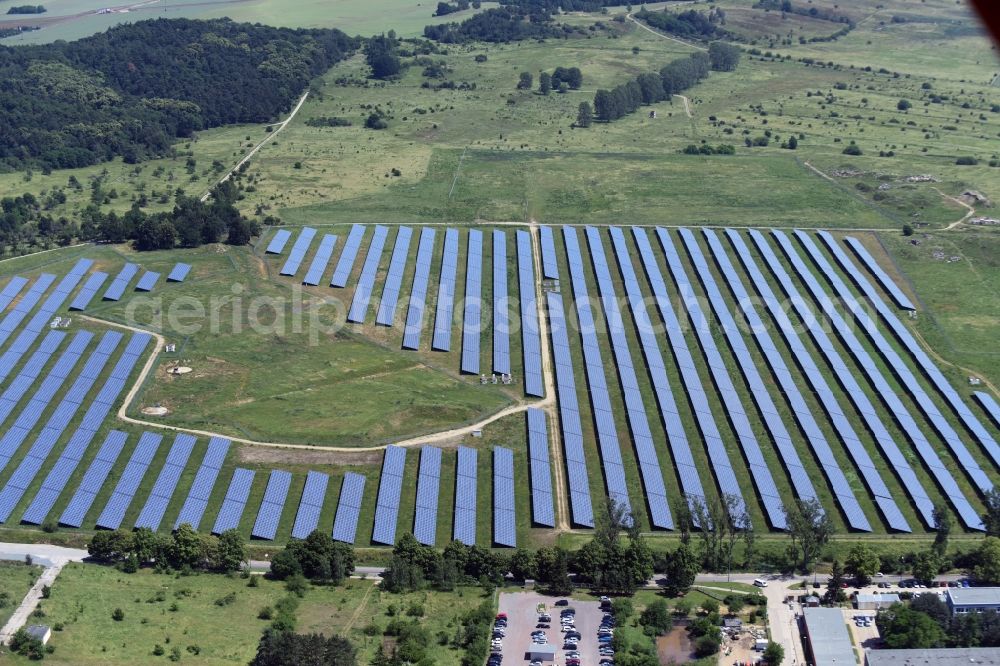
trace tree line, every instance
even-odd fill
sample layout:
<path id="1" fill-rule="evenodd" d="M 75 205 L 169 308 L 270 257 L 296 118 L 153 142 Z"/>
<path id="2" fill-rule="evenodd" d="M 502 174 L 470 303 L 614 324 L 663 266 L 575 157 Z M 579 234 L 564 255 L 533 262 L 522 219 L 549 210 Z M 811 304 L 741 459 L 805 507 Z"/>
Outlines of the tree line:
<path id="1" fill-rule="evenodd" d="M 425 26 L 423 33 L 426 38 L 445 43 L 465 43 L 475 41 L 497 43 L 505 43 L 528 39 L 539 39 L 563 37 L 578 32 L 576 28 L 555 22 L 549 9 L 540 7 L 517 5 L 508 5 L 485 10 L 459 23 L 446 23 Z"/>
<path id="2" fill-rule="evenodd" d="M 711 67 L 708 53 L 698 52 L 686 57 L 675 60 L 663 67 L 659 73 L 640 74 L 636 79 L 620 85 L 611 90 L 599 89 L 594 96 L 593 111 L 597 119 L 604 122 L 609 122 L 635 112 L 642 105 L 652 104 L 669 99 L 673 95 L 688 89 L 708 76 Z"/>
<path id="3" fill-rule="evenodd" d="M 7 12 L 8 15 L 23 14 L 41 14 L 47 11 L 43 5 L 20 5 L 10 7 Z"/>
<path id="4" fill-rule="evenodd" d="M 732 37 L 730 33 L 720 26 L 724 19 L 724 14 L 707 14 L 691 9 L 676 14 L 667 9 L 656 12 L 643 9 L 635 14 L 636 18 L 657 29 L 678 36 L 691 39 L 720 39 Z"/>

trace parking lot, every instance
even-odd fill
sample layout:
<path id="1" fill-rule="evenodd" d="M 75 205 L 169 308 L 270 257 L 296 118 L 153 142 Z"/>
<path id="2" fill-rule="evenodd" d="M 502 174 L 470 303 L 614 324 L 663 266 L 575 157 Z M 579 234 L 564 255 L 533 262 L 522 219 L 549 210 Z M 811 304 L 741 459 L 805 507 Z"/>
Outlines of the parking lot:
<path id="1" fill-rule="evenodd" d="M 554 605 L 558 599 L 533 592 L 501 593 L 499 601 L 499 612 L 507 615 L 507 630 L 502 642 L 503 666 L 526 666 L 529 662 L 526 655 L 534 645 L 530 636 L 538 624 L 539 606 L 551 615 L 548 629 L 543 629 L 550 645 L 556 646 L 555 665 L 566 666 L 566 652 L 563 648 L 563 634 L 560 627 L 560 611 L 567 607 Z M 600 660 L 597 636 L 603 614 L 599 602 L 570 600 L 568 607 L 575 609 L 575 626 L 581 637 L 576 651 L 580 653 L 581 664 L 587 666 L 597 666 Z"/>
<path id="2" fill-rule="evenodd" d="M 859 653 L 863 654 L 866 648 L 872 648 L 876 647 L 879 641 L 879 634 L 874 620 L 877 612 L 868 610 L 862 611 L 846 608 L 843 611 L 845 622 L 849 629 L 850 634 L 855 645 L 858 649 Z M 868 618 L 868 622 L 869 626 L 864 626 L 862 622 L 856 620 L 861 617 Z"/>

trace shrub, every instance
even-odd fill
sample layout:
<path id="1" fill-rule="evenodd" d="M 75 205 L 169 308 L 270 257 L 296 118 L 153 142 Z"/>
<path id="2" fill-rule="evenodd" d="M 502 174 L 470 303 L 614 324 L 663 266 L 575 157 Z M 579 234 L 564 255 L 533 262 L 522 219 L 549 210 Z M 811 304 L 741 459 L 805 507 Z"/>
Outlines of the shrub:
<path id="1" fill-rule="evenodd" d="M 112 613 L 112 619 L 117 622 L 123 621 L 125 617 L 124 611 L 120 608 L 115 608 Z"/>
<path id="2" fill-rule="evenodd" d="M 857 156 L 863 155 L 863 153 L 859 146 L 853 143 L 852 143 L 843 149 L 842 153 L 846 155 Z"/>
<path id="3" fill-rule="evenodd" d="M 955 165 L 978 165 L 978 159 L 974 157 L 970 156 L 961 156 L 956 159 Z"/>
<path id="4" fill-rule="evenodd" d="M 152 654 L 156 656 L 161 656 L 165 654 L 165 650 L 160 644 L 156 644 L 152 650 Z"/>

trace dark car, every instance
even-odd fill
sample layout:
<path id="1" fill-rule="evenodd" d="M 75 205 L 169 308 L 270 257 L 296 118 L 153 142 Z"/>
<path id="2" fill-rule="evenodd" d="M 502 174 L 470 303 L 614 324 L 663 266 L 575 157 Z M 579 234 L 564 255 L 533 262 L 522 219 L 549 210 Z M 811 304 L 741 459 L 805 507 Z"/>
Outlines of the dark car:
<path id="1" fill-rule="evenodd" d="M 556 601 L 554 605 L 557 606 L 567 606 L 569 605 L 569 601 L 565 599 L 561 599 L 557 601 Z"/>

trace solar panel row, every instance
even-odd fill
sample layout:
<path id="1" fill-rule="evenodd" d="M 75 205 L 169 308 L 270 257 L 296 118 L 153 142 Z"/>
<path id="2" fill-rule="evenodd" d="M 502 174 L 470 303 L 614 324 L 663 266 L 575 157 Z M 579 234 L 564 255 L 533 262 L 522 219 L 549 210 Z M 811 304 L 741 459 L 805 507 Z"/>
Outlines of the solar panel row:
<path id="1" fill-rule="evenodd" d="M 236 468 L 234 472 L 212 531 L 213 534 L 219 534 L 238 527 L 248 499 L 255 474 L 253 470 L 242 468 Z"/>
<path id="2" fill-rule="evenodd" d="M 527 408 L 528 453 L 532 498 L 532 518 L 534 524 L 550 527 L 555 526 L 551 470 L 547 424 L 545 412 L 536 408 Z"/>
<path id="3" fill-rule="evenodd" d="M 972 393 L 978 401 L 997 427 L 1000 427 L 1000 407 L 991 394 L 980 391 L 976 391 Z"/>
<path id="4" fill-rule="evenodd" d="M 458 541 L 470 546 L 476 543 L 477 482 L 478 460 L 478 450 L 459 446 L 457 456 L 457 460 L 453 536 L 453 540 Z"/>
<path id="5" fill-rule="evenodd" d="M 79 311 L 85 310 L 96 295 L 98 291 L 108 277 L 108 274 L 101 272 L 93 272 L 88 278 L 84 285 L 70 304 L 69 309 Z"/>
<path id="6" fill-rule="evenodd" d="M 178 434 L 175 439 L 164 465 L 161 469 L 148 498 L 135 523 L 134 528 L 145 527 L 157 531 L 185 467 L 196 443 L 196 438 L 187 434 Z"/>
<path id="7" fill-rule="evenodd" d="M 426 226 L 421 232 L 416 260 L 416 266 L 411 290 L 402 344 L 403 349 L 418 350 L 423 326 L 423 320 L 427 299 L 427 290 L 434 249 L 435 229 Z"/>
<path id="8" fill-rule="evenodd" d="M 458 255 L 459 233 L 457 229 L 446 229 L 437 300 L 434 328 L 432 340 L 432 349 L 440 351 L 450 351 L 451 333 L 455 293 Z"/>
<path id="9" fill-rule="evenodd" d="M 1000 446 L 983 426 L 906 327 L 884 302 L 864 276 L 854 268 L 846 254 L 837 244 L 835 239 L 827 232 L 816 233 L 825 243 L 837 261 L 873 305 L 886 324 L 909 353 L 965 426 L 979 442 L 996 466 L 1000 466 Z M 804 245 L 813 243 L 808 235 L 796 230 L 795 235 Z M 811 251 L 809 256 L 815 256 Z"/>
<path id="10" fill-rule="evenodd" d="M 674 527 L 657 452 L 655 448 L 645 406 L 635 370 L 616 291 L 599 230 L 588 226 L 585 231 L 607 325 L 613 352 L 623 393 L 628 420 L 630 426 L 648 506 L 650 522 L 655 527 L 670 529 Z"/>
<path id="11" fill-rule="evenodd" d="M 373 542 L 388 545 L 394 545 L 400 497 L 402 486 L 406 454 L 406 449 L 395 446 L 388 446 L 385 451 L 376 507 L 373 536 Z"/>
<path id="12" fill-rule="evenodd" d="M 383 288 L 379 309 L 376 318 L 376 324 L 390 326 L 394 324 L 397 303 L 408 256 L 409 247 L 412 235 L 412 228 L 401 225 L 398 229 L 387 275 Z"/>
<path id="13" fill-rule="evenodd" d="M 0 345 L 4 344 L 13 332 L 18 329 L 24 319 L 38 303 L 42 296 L 54 282 L 56 276 L 43 272 L 26 293 L 4 317 L 0 324 Z M 5 378 L 12 366 L 0 366 L 0 382 Z"/>
<path id="14" fill-rule="evenodd" d="M 114 530 L 119 528 L 129 505 L 161 443 L 163 437 L 155 433 L 144 432 L 141 437 L 116 486 L 96 523 L 97 527 Z"/>
<path id="15" fill-rule="evenodd" d="M 332 256 L 337 243 L 338 237 L 332 234 L 324 235 L 308 270 L 303 280 L 303 284 L 317 286 L 320 282 Z"/>
<path id="16" fill-rule="evenodd" d="M 117 301 L 123 296 L 128 285 L 138 272 L 139 266 L 132 263 L 126 263 L 122 269 L 117 275 L 103 295 L 103 300 Z"/>
<path id="17" fill-rule="evenodd" d="M 350 472 L 345 474 L 343 481 L 333 528 L 332 538 L 337 541 L 354 544 L 356 537 L 357 525 L 359 518 L 366 478 L 362 475 Z"/>
<path id="18" fill-rule="evenodd" d="M 886 272 L 882 268 L 859 240 L 853 237 L 848 236 L 843 239 L 888 293 L 900 308 L 910 310 L 917 310 L 912 302 Z"/>
<path id="19" fill-rule="evenodd" d="M 531 396 L 544 397 L 545 393 L 542 372 L 541 336 L 538 315 L 538 305 L 535 287 L 535 279 L 531 235 L 526 231 L 516 231 L 518 266 L 524 378 L 525 393 Z"/>
<path id="20" fill-rule="evenodd" d="M 317 233 L 315 229 L 308 227 L 303 227 L 292 248 L 287 259 L 280 271 L 280 275 L 293 276 L 297 273 L 314 238 Z"/>
<path id="21" fill-rule="evenodd" d="M 540 233 L 542 261 L 542 273 L 544 278 L 549 279 L 559 279 L 558 262 L 553 233 L 551 227 L 545 226 L 539 227 Z"/>
<path id="22" fill-rule="evenodd" d="M 425 446 L 421 447 L 413 534 L 420 543 L 430 546 L 434 546 L 436 542 L 436 533 L 441 467 L 441 449 Z"/>
<path id="23" fill-rule="evenodd" d="M 514 484 L 514 470 L 513 451 L 509 449 L 500 447 L 494 447 L 493 452 L 493 502 L 494 524 L 494 544 L 511 548 L 516 547 L 516 534 Z"/>
<path id="24" fill-rule="evenodd" d="M 981 519 L 978 513 L 972 508 L 937 454 L 936 447 L 931 444 L 858 340 L 829 297 L 794 249 L 789 238 L 782 235 L 775 237 L 796 272 L 813 295 L 875 387 L 880 397 L 893 414 L 894 418 L 907 435 L 966 525 L 972 529 L 981 529 Z M 937 409 L 888 340 L 879 331 L 864 309 L 852 297 L 846 285 L 827 263 L 831 284 L 846 306 L 859 317 L 859 321 L 880 354 L 934 425 L 949 434 L 942 436 L 953 453 L 972 478 L 983 484 L 990 484 L 988 478 L 958 436 Z M 767 245 L 762 236 L 756 243 Z M 933 410 L 933 417 L 928 414 L 928 409 Z"/>
<path id="25" fill-rule="evenodd" d="M 292 538 L 304 539 L 317 528 L 329 480 L 329 475 L 317 472 L 310 471 L 307 475 L 292 531 Z"/>
<path id="26" fill-rule="evenodd" d="M 0 311 L 5 310 L 8 306 L 17 296 L 28 282 L 28 279 L 20 276 L 13 276 L 0 293 Z"/>
<path id="27" fill-rule="evenodd" d="M 478 374 L 480 366 L 481 306 L 482 262 L 482 245 L 483 239 L 482 232 L 478 230 L 470 230 L 468 240 L 467 263 L 465 287 L 465 303 L 463 319 L 463 327 L 461 369 L 462 373 Z"/>
<path id="28" fill-rule="evenodd" d="M 893 468 L 902 485 L 913 500 L 924 523 L 931 529 L 935 529 L 934 505 L 910 464 L 879 417 L 876 409 L 857 381 L 827 333 L 809 308 L 788 274 L 762 236 L 754 238 L 764 249 L 761 253 L 783 290 L 806 323 L 807 328 L 863 420 L 872 436 Z M 837 312 L 831 308 L 829 312 L 830 319 L 848 350 L 862 366 L 877 390 L 888 385 L 864 349 Z M 912 417 L 903 408 L 897 416 L 897 423 L 907 426 L 913 424 Z M 862 474 L 869 486 L 878 486 L 880 480 L 862 468 Z M 873 490 L 877 500 L 880 494 L 890 494 L 887 489 Z M 819 289 L 818 293 L 821 301 L 826 295 Z M 797 254 L 794 261 L 804 268 Z M 889 407 L 895 412 L 899 401 L 895 398 L 896 405 Z M 815 280 L 809 287 L 819 287 Z M 764 279 L 756 272 L 753 277 Z M 960 501 L 967 503 L 959 492 Z M 929 448 L 917 443 L 917 448 Z M 899 528 L 890 521 L 890 527 Z"/>
<path id="29" fill-rule="evenodd" d="M 279 470 L 272 470 L 269 477 L 264 496 L 251 532 L 251 537 L 269 540 L 274 540 L 284 505 L 286 501 L 292 478 L 291 472 Z"/>
<path id="30" fill-rule="evenodd" d="M 347 238 L 344 249 L 335 268 L 331 281 L 331 286 L 340 288 L 345 287 L 353 268 L 365 231 L 365 227 L 354 223 Z"/>
<path id="31" fill-rule="evenodd" d="M 110 431 L 97 454 L 85 473 L 81 483 L 64 510 L 59 520 L 61 524 L 80 528 L 86 515 L 116 462 L 122 450 L 127 439 L 127 434 L 119 431 Z"/>
<path id="32" fill-rule="evenodd" d="M 0 396 L 0 424 L 4 423 L 27 392 L 34 386 L 37 379 L 53 354 L 58 348 L 66 337 L 66 333 L 58 331 L 49 331 L 36 350 L 24 365 L 18 374 Z"/>
<path id="33" fill-rule="evenodd" d="M 183 282 L 186 278 L 192 268 L 191 265 L 184 263 L 176 263 L 168 275 L 167 280 L 169 282 Z"/>
<path id="34" fill-rule="evenodd" d="M 351 307 L 347 316 L 347 321 L 357 323 L 363 323 L 367 314 L 369 303 L 388 232 L 388 227 L 377 225 L 364 262 L 360 278 L 355 290 Z"/>
<path id="35" fill-rule="evenodd" d="M 493 247 L 493 372 L 501 374 L 511 374 L 510 346 L 509 333 L 510 329 L 508 285 L 507 278 L 507 258 L 506 235 L 503 231 L 494 230 L 492 235 Z"/>
<path id="36" fill-rule="evenodd" d="M 291 231 L 284 229 L 278 229 L 266 249 L 266 253 L 276 254 L 280 254 L 284 248 L 291 235 Z"/>
<path id="37" fill-rule="evenodd" d="M 183 505 L 174 524 L 174 529 L 185 523 L 189 524 L 196 530 L 198 529 L 212 491 L 230 446 L 230 440 L 218 437 L 212 437 L 209 442 L 207 450 Z"/>
<path id="38" fill-rule="evenodd" d="M 548 315 L 555 369 L 556 388 L 562 432 L 565 465 L 569 483 L 569 494 L 573 524 L 586 527 L 594 527 L 594 518 L 590 494 L 588 465 L 583 446 L 582 426 L 572 359 L 562 298 L 561 294 L 549 292 L 547 296 Z"/>
<path id="39" fill-rule="evenodd" d="M 136 285 L 136 291 L 141 291 L 148 292 L 153 289 L 160 276 L 161 275 L 157 272 L 148 271 L 142 275 Z"/>

